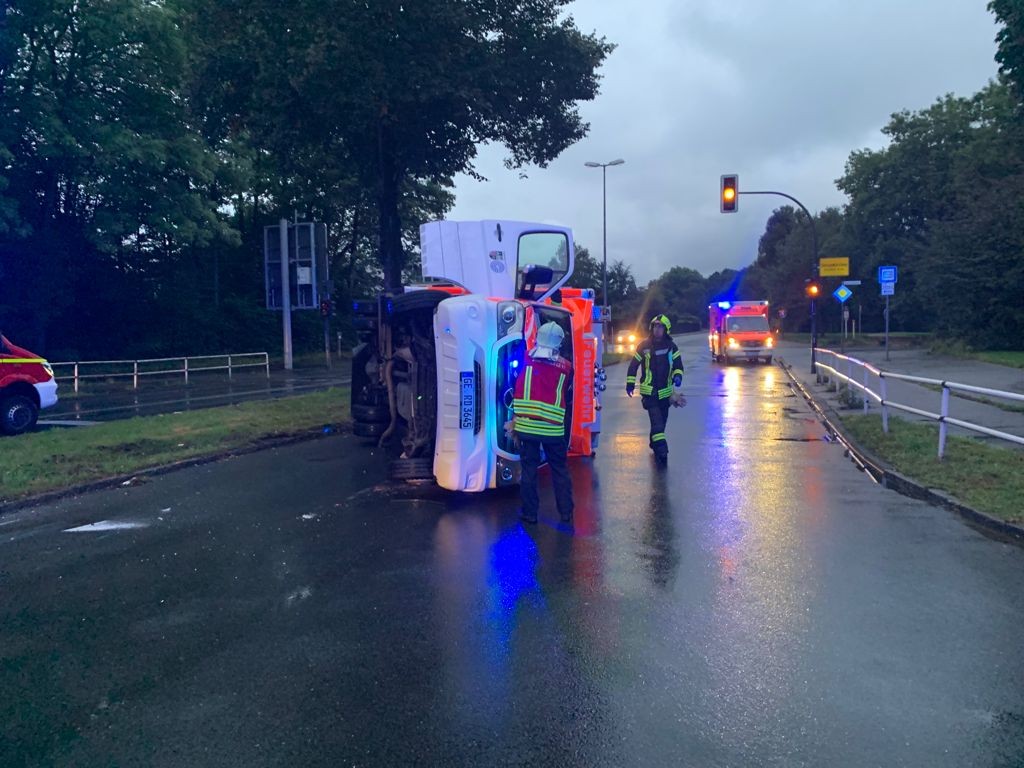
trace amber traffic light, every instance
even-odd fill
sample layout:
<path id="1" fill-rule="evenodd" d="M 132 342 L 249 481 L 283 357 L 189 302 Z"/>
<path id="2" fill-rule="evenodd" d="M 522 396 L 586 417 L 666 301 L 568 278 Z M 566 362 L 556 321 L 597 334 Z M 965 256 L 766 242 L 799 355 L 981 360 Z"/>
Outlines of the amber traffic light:
<path id="1" fill-rule="evenodd" d="M 721 181 L 720 208 L 722 213 L 736 212 L 738 209 L 738 175 L 721 175 Z"/>
<path id="2" fill-rule="evenodd" d="M 820 294 L 820 287 L 816 282 L 810 281 L 805 286 L 805 292 L 808 297 L 813 299 L 818 297 Z"/>

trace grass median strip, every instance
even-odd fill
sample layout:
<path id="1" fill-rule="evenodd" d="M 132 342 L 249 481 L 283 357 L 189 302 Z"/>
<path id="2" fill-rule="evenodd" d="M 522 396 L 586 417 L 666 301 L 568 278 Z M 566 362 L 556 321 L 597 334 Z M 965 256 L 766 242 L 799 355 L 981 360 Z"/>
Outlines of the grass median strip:
<path id="1" fill-rule="evenodd" d="M 955 436 L 948 436 L 944 460 L 937 459 L 938 426 L 914 423 L 891 417 L 889 434 L 883 434 L 880 415 L 843 416 L 843 423 L 855 440 L 866 449 L 892 466 L 896 471 L 932 488 L 944 491 L 970 507 L 1009 522 L 1024 523 L 1024 452 L 985 444 L 974 438 Z"/>
<path id="2" fill-rule="evenodd" d="M 108 422 L 97 426 L 72 429 L 55 429 L 2 439 L 0 455 L 0 501 L 12 500 L 25 495 L 46 492 L 179 461 L 258 445 L 263 441 L 302 434 L 326 424 L 338 425 L 349 422 L 348 388 L 336 388 L 313 394 L 186 412 Z"/>

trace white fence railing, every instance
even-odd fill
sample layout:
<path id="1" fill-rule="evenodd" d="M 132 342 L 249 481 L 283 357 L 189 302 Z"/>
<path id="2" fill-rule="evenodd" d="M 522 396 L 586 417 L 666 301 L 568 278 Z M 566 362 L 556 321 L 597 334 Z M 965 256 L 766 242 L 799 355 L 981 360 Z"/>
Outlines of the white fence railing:
<path id="1" fill-rule="evenodd" d="M 269 379 L 270 374 L 268 352 L 256 352 L 201 356 L 131 360 L 60 362 L 50 362 L 57 381 L 73 382 L 74 393 L 78 393 L 81 381 L 131 378 L 133 388 L 137 390 L 142 377 L 183 376 L 185 384 L 189 382 L 190 375 L 207 372 L 226 371 L 230 379 L 236 371 L 254 368 L 264 368 Z"/>
<path id="2" fill-rule="evenodd" d="M 949 381 L 883 371 L 862 360 L 827 349 L 818 348 L 816 366 L 828 372 L 828 378 L 833 380 L 837 393 L 841 381 L 863 394 L 863 411 L 867 413 L 870 399 L 881 405 L 883 432 L 889 433 L 889 407 L 938 422 L 939 428 L 938 457 L 942 460 L 945 450 L 948 425 L 952 425 L 1024 446 L 1024 437 L 1008 433 L 955 418 L 949 415 L 950 392 L 955 391 L 1024 402 L 1024 395 Z M 938 412 L 928 411 L 888 399 L 888 379 L 938 387 L 941 392 Z M 878 384 L 877 392 L 869 386 L 877 380 Z"/>

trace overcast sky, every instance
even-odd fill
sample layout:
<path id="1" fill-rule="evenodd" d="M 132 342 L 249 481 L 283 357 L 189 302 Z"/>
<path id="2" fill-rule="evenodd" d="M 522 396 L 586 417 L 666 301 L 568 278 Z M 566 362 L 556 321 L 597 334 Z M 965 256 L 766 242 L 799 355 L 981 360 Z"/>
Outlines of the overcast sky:
<path id="1" fill-rule="evenodd" d="M 601 170 L 584 167 L 584 162 L 625 158 L 625 165 L 608 168 L 608 260 L 625 259 L 642 285 L 676 264 L 704 273 L 750 265 L 770 211 L 788 201 L 766 196 L 741 197 L 738 214 L 719 214 L 718 191 L 721 173 L 739 173 L 741 189 L 779 190 L 799 198 L 812 212 L 846 202 L 834 184 L 852 150 L 885 146 L 880 130 L 894 111 L 924 109 L 946 92 L 969 97 L 996 76 L 994 19 L 985 0 L 645 0 L 579 0 L 569 7 L 582 31 L 595 31 L 618 46 L 605 63 L 599 97 L 581 107 L 591 133 L 544 169 L 505 170 L 501 146 L 482 147 L 476 167 L 489 181 L 457 177 L 454 219 L 497 218 L 559 223 L 573 227 L 575 240 L 602 258 Z"/>

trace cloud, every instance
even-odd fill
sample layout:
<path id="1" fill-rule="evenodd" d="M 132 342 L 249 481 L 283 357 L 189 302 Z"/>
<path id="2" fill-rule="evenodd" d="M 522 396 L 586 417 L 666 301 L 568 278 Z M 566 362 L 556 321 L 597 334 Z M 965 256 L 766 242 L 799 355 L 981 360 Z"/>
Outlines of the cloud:
<path id="1" fill-rule="evenodd" d="M 641 4 L 588 0 L 569 7 L 579 27 L 603 35 L 619 46 L 604 66 L 601 95 L 580 109 L 591 125 L 590 135 L 543 169 L 527 168 L 527 179 L 501 165 L 506 153 L 498 146 L 481 147 L 476 167 L 489 181 L 457 178 L 454 219 L 502 218 L 557 222 L 572 226 L 577 240 L 602 257 L 601 171 L 582 164 L 624 157 L 626 165 L 607 169 L 608 260 L 626 259 L 641 284 L 678 264 L 706 273 L 749 265 L 771 210 L 787 202 L 783 198 L 742 196 L 743 189 L 780 190 L 797 197 L 813 211 L 845 202 L 834 183 L 853 149 L 884 146 L 881 129 L 894 111 L 925 108 L 946 93 L 970 96 L 995 76 L 995 22 L 982 0 L 817 0 L 813 2 L 746 0 L 724 3 L 713 0 L 649 0 Z M 740 174 L 740 213 L 724 216 L 718 212 L 718 186 L 721 173 Z"/>

